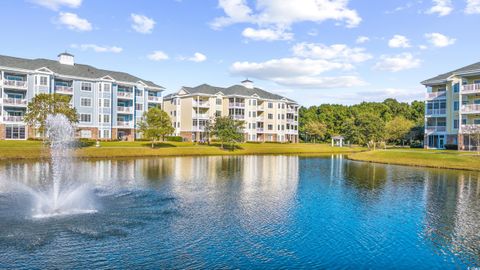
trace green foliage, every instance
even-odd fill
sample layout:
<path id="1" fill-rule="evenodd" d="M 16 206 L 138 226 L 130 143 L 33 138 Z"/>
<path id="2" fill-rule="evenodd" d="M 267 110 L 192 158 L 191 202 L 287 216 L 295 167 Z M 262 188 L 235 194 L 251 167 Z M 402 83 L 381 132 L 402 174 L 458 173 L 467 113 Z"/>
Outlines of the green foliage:
<path id="1" fill-rule="evenodd" d="M 414 122 L 405 118 L 402 116 L 396 116 L 396 117 L 386 123 L 385 129 L 386 133 L 386 139 L 391 142 L 397 143 L 397 142 L 406 140 L 408 135 L 414 126 Z"/>
<path id="2" fill-rule="evenodd" d="M 165 139 L 166 141 L 175 142 L 182 142 L 183 140 L 184 139 L 180 136 L 166 136 Z"/>
<path id="3" fill-rule="evenodd" d="M 212 130 L 213 135 L 216 136 L 221 143 L 222 148 L 224 147 L 224 143 L 230 143 L 234 150 L 234 144 L 243 140 L 243 134 L 242 130 L 244 127 L 244 122 L 242 121 L 235 120 L 227 116 L 224 117 L 217 117 L 213 125 Z"/>
<path id="4" fill-rule="evenodd" d="M 312 138 L 314 142 L 323 140 L 326 134 L 327 130 L 327 128 L 325 124 L 319 120 L 309 120 L 305 125 L 304 130 L 305 128 L 305 133 L 309 135 L 310 141 Z"/>
<path id="5" fill-rule="evenodd" d="M 45 126 L 46 120 L 48 115 L 62 114 L 66 116 L 68 120 L 72 123 L 78 123 L 78 117 L 76 109 L 72 106 L 70 104 L 71 97 L 69 96 L 57 94 L 39 94 L 34 96 L 32 100 L 28 105 L 24 120 L 29 126 L 36 127 L 43 137 L 45 130 Z"/>
<path id="6" fill-rule="evenodd" d="M 304 141 L 308 140 L 307 123 L 314 121 L 319 121 L 326 126 L 324 140 L 330 140 L 332 136 L 343 135 L 348 142 L 365 145 L 371 140 L 378 141 L 391 138 L 386 124 L 398 117 L 402 117 L 408 123 L 413 123 L 406 135 L 404 133 L 404 139 L 409 141 L 418 140 L 423 140 L 424 110 L 424 103 L 420 101 L 415 101 L 411 103 L 398 102 L 396 99 L 387 99 L 382 102 L 363 102 L 359 104 L 349 106 L 333 104 L 325 104 L 318 106 L 312 106 L 308 108 L 300 107 L 299 114 L 299 129 L 300 139 Z"/>
<path id="7" fill-rule="evenodd" d="M 152 149 L 154 146 L 155 142 L 161 139 L 164 139 L 166 135 L 172 134 L 174 131 L 171 120 L 168 114 L 164 111 L 155 107 L 153 107 L 144 113 L 141 120 L 139 124 L 138 123 L 139 130 L 142 134 L 144 138 L 150 139 L 152 143 Z"/>

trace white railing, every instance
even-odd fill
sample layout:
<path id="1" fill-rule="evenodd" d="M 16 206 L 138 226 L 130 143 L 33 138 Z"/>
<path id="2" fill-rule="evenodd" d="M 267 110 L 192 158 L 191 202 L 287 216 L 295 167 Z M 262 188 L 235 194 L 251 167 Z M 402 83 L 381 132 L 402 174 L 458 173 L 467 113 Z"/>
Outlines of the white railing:
<path id="1" fill-rule="evenodd" d="M 131 121 L 117 121 L 117 126 L 124 127 L 131 127 L 133 126 L 133 122 Z"/>
<path id="2" fill-rule="evenodd" d="M 260 117 L 256 117 L 256 121 L 260 122 L 264 121 L 264 117 L 262 116 Z"/>
<path id="3" fill-rule="evenodd" d="M 209 115 L 207 114 L 193 114 L 193 118 L 208 119 L 209 117 Z"/>
<path id="4" fill-rule="evenodd" d="M 427 115 L 442 115 L 446 114 L 446 109 L 427 109 L 426 114 Z"/>
<path id="5" fill-rule="evenodd" d="M 22 116 L 4 116 L 3 119 L 4 121 L 9 122 L 22 122 L 24 117 Z"/>
<path id="6" fill-rule="evenodd" d="M 259 110 L 263 111 L 265 107 L 264 107 L 263 103 L 261 106 L 260 104 L 257 108 L 257 110 Z"/>
<path id="7" fill-rule="evenodd" d="M 12 98 L 4 98 L 3 101 L 4 104 L 11 105 L 16 105 L 25 106 L 27 105 L 27 101 L 26 99 Z"/>
<path id="8" fill-rule="evenodd" d="M 133 98 L 133 92 L 117 92 L 117 97 L 126 98 Z"/>
<path id="9" fill-rule="evenodd" d="M 205 126 L 193 126 L 193 131 L 205 131 Z"/>
<path id="10" fill-rule="evenodd" d="M 237 102 L 233 103 L 229 103 L 229 107 L 243 107 L 241 108 L 245 107 L 245 103 L 242 103 Z"/>
<path id="11" fill-rule="evenodd" d="M 127 112 L 129 113 L 133 111 L 133 108 L 131 107 L 121 106 L 117 106 L 117 112 Z"/>
<path id="12" fill-rule="evenodd" d="M 153 96 L 148 96 L 148 101 L 155 102 L 161 102 L 161 97 Z"/>
<path id="13" fill-rule="evenodd" d="M 445 132 L 446 130 L 446 126 L 427 126 L 425 129 L 426 134 L 427 133 L 438 132 Z"/>
<path id="14" fill-rule="evenodd" d="M 65 93 L 69 93 L 69 94 L 73 93 L 73 87 L 69 86 L 56 85 L 55 87 L 55 91 L 58 92 Z"/>
<path id="15" fill-rule="evenodd" d="M 461 112 L 464 113 L 475 113 L 480 112 L 480 104 L 466 104 L 461 106 Z"/>
<path id="16" fill-rule="evenodd" d="M 27 81 L 14 80 L 4 79 L 3 84 L 8 87 L 23 88 L 27 88 Z"/>
<path id="17" fill-rule="evenodd" d="M 243 115 L 234 115 L 233 118 L 236 119 L 245 119 L 245 116 Z"/>
<path id="18" fill-rule="evenodd" d="M 257 132 L 263 132 L 264 130 L 264 128 L 257 128 L 257 130 L 256 128 Z"/>
<path id="19" fill-rule="evenodd" d="M 426 93 L 426 98 L 427 100 L 438 99 L 446 99 L 446 91 L 437 91 L 439 92 L 434 92 Z"/>
<path id="20" fill-rule="evenodd" d="M 193 106 L 198 107 L 209 107 L 210 105 L 209 101 L 194 101 L 193 104 Z"/>
<path id="21" fill-rule="evenodd" d="M 474 133 L 480 133 L 480 124 L 467 124 L 465 125 L 461 125 L 462 134 L 463 133 L 467 133 L 465 134 Z"/>
<path id="22" fill-rule="evenodd" d="M 462 86 L 462 90 L 461 93 L 464 94 L 475 93 L 479 93 L 480 91 L 480 84 L 467 84 Z"/>

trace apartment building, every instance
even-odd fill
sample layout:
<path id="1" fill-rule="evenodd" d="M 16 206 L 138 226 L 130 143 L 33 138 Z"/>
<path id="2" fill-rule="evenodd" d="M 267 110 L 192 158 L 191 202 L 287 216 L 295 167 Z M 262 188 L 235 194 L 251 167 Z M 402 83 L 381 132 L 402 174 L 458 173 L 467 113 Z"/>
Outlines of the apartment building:
<path id="1" fill-rule="evenodd" d="M 26 59 L 0 55 L 0 139 L 26 139 L 38 136 L 33 130 L 26 126 L 23 120 L 28 102 L 36 95 L 42 93 L 54 93 L 71 96 L 71 103 L 76 109 L 79 115 L 78 132 L 78 137 L 85 138 L 107 140 L 116 139 L 133 140 L 136 135 L 135 128 L 144 111 L 153 106 L 161 107 L 162 101 L 161 94 L 164 88 L 150 81 L 141 79 L 127 73 L 100 69 L 87 65 L 75 63 L 74 56 L 68 53 L 60 53 L 57 61 L 44 59 Z"/>
<path id="2" fill-rule="evenodd" d="M 430 148 L 441 149 L 445 148 L 445 144 L 456 144 L 460 150 L 466 150 L 475 149 L 476 143 L 473 134 L 480 133 L 480 62 L 434 77 L 421 83 L 427 87 L 425 115 L 425 138 L 424 142 L 425 148 Z"/>
<path id="3" fill-rule="evenodd" d="M 299 105 L 294 101 L 258 88 L 254 87 L 253 82 L 249 80 L 244 80 L 241 85 L 235 85 L 227 88 L 211 86 L 206 83 L 195 87 L 183 87 L 177 92 L 164 97 L 163 109 L 171 116 L 175 130 L 175 135 L 180 136 L 187 140 L 196 141 L 208 139 L 205 129 L 206 121 L 211 121 L 218 116 L 229 116 L 235 119 L 244 121 L 244 136 L 246 141 L 265 142 L 298 142 L 298 113 Z"/>

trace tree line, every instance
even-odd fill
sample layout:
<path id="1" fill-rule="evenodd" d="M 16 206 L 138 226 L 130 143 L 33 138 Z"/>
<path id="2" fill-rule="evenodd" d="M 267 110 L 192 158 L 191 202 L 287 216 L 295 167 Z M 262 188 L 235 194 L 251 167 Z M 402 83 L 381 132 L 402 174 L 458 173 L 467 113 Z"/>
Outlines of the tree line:
<path id="1" fill-rule="evenodd" d="M 353 144 L 369 145 L 373 143 L 384 142 L 395 144 L 420 144 L 423 139 L 424 129 L 424 102 L 418 101 L 414 101 L 411 103 L 399 102 L 395 99 L 390 98 L 380 102 L 364 102 L 354 105 L 323 104 L 318 106 L 312 106 L 308 108 L 302 107 L 299 111 L 299 133 L 301 140 L 309 142 L 317 142 L 328 141 L 334 136 L 340 135 L 344 136 L 345 140 Z"/>

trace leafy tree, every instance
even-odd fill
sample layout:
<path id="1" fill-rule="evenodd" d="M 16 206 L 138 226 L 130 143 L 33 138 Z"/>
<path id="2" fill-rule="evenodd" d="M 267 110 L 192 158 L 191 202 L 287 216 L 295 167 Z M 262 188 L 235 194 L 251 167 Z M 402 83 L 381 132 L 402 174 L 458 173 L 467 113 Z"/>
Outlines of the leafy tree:
<path id="1" fill-rule="evenodd" d="M 396 116 L 396 117 L 386 123 L 385 130 L 386 135 L 386 139 L 392 142 L 404 141 L 404 140 L 414 126 L 414 122 L 405 118 L 402 116 Z"/>
<path id="2" fill-rule="evenodd" d="M 314 144 L 316 141 L 316 139 L 321 140 L 319 141 L 323 140 L 326 134 L 327 130 L 327 126 L 323 123 L 321 121 L 315 120 L 311 120 L 305 124 L 305 133 L 314 138 Z"/>
<path id="3" fill-rule="evenodd" d="M 168 114 L 164 111 L 155 107 L 153 107 L 144 113 L 141 120 L 138 126 L 139 131 L 142 133 L 144 137 L 150 139 L 152 148 L 154 148 L 155 142 L 161 139 L 164 140 L 165 136 L 173 133 L 174 131 L 171 120 Z"/>
<path id="4" fill-rule="evenodd" d="M 39 94 L 35 95 L 27 107 L 27 111 L 25 115 L 24 120 L 28 125 L 37 129 L 40 133 L 43 138 L 45 137 L 45 127 L 47 116 L 50 115 L 63 114 L 72 123 L 78 123 L 78 115 L 76 109 L 72 106 L 70 104 L 71 97 L 66 95 L 56 94 Z"/>
<path id="5" fill-rule="evenodd" d="M 232 145 L 232 149 L 234 149 L 234 143 L 243 140 L 243 135 L 242 130 L 244 126 L 244 122 L 242 121 L 235 120 L 227 116 L 223 117 L 217 117 L 213 126 L 213 135 L 217 137 L 221 142 L 221 147 L 224 148 L 224 143 L 229 143 Z"/>
<path id="6" fill-rule="evenodd" d="M 362 112 L 356 116 L 355 121 L 355 126 L 357 129 L 358 139 L 357 139 L 359 143 L 365 145 L 371 141 L 374 143 L 384 140 L 385 130 L 385 123 L 383 119 L 377 115 L 373 113 L 369 112 Z"/>

